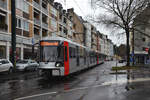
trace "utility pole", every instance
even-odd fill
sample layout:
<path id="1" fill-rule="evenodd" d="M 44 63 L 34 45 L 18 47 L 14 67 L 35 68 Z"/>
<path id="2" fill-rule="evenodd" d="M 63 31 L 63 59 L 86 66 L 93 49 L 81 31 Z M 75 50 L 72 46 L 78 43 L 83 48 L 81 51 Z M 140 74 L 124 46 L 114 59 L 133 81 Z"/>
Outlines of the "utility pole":
<path id="1" fill-rule="evenodd" d="M 132 59 L 133 61 L 132 66 L 134 66 L 134 61 L 135 63 L 134 59 L 135 61 L 134 57 L 135 53 L 134 55 L 134 27 L 132 30 L 133 34 L 132 41 Z"/>
<path id="2" fill-rule="evenodd" d="M 12 30 L 11 39 L 12 53 L 12 59 L 11 60 L 14 66 L 15 69 L 16 67 L 16 11 L 15 0 L 11 0 L 11 32 Z"/>

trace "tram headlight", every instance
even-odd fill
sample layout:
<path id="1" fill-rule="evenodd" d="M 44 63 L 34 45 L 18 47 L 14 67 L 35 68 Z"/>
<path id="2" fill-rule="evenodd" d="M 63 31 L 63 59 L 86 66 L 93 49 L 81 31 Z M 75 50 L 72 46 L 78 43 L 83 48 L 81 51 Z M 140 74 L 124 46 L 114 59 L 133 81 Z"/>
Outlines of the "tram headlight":
<path id="1" fill-rule="evenodd" d="M 62 65 L 62 63 L 60 62 L 56 62 L 55 66 L 57 67 L 61 67 Z"/>
<path id="2" fill-rule="evenodd" d="M 56 67 L 60 67 L 60 63 L 56 63 Z"/>

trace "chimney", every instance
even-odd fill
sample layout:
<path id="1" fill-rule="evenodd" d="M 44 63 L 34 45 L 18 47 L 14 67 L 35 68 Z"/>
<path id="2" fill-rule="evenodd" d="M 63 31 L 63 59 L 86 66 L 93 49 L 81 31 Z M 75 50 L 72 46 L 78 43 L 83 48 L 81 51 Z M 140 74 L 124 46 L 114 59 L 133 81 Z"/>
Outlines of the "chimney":
<path id="1" fill-rule="evenodd" d="M 66 10 L 63 10 L 63 14 L 66 14 Z"/>
<path id="2" fill-rule="evenodd" d="M 67 9 L 67 12 L 74 12 L 74 8 L 69 8 L 71 9 Z"/>
<path id="3" fill-rule="evenodd" d="M 59 7 L 59 3 L 58 2 L 54 2 L 54 7 L 58 9 Z"/>
<path id="4" fill-rule="evenodd" d="M 64 10 L 63 9 L 62 5 L 60 3 L 59 10 L 60 11 Z"/>

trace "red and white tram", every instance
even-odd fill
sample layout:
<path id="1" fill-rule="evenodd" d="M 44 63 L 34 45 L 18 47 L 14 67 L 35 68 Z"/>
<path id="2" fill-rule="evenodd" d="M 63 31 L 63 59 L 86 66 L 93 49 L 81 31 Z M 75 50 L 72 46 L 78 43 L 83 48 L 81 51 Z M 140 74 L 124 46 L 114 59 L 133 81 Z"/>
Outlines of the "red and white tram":
<path id="1" fill-rule="evenodd" d="M 103 63 L 104 59 L 102 55 L 95 52 L 91 50 L 86 47 L 71 41 L 71 40 L 66 39 L 61 37 L 47 37 L 40 41 L 40 65 L 39 69 L 43 74 L 55 76 L 66 76 L 70 74 L 74 73 L 78 71 L 83 70 L 96 65 Z"/>

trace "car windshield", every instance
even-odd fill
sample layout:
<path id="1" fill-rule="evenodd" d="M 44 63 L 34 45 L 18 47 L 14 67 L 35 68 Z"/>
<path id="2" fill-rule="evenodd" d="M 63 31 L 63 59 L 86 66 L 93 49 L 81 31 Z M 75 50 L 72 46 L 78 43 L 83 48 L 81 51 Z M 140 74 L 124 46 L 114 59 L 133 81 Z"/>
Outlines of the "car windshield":
<path id="1" fill-rule="evenodd" d="M 25 60 L 19 60 L 17 63 L 21 64 L 25 64 L 29 62 Z"/>

